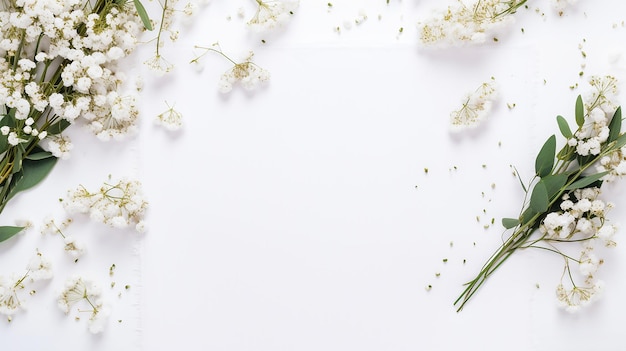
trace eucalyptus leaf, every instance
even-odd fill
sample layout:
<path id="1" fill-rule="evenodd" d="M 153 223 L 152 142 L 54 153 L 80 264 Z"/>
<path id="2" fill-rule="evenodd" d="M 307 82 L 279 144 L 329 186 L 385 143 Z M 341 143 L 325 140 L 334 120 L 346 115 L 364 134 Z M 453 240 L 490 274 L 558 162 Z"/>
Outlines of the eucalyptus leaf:
<path id="1" fill-rule="evenodd" d="M 559 194 L 560 191 L 567 182 L 568 178 L 568 174 L 561 173 L 556 175 L 549 175 L 541 179 L 545 186 L 549 199 L 552 200 L 554 196 Z"/>
<path id="2" fill-rule="evenodd" d="M 151 22 L 146 10 L 142 4 L 139 0 L 133 0 L 135 6 L 138 14 L 145 28 L 150 31 L 153 30 Z"/>
<path id="3" fill-rule="evenodd" d="M 23 163 L 21 177 L 15 184 L 10 191 L 8 199 L 11 198 L 20 192 L 31 188 L 40 183 L 50 172 L 58 160 L 55 156 L 38 160 L 24 160 Z"/>
<path id="4" fill-rule="evenodd" d="M 539 177 L 543 177 L 547 175 L 551 172 L 554 165 L 554 161 L 556 150 L 556 139 L 555 135 L 551 135 L 548 139 L 544 144 L 536 158 L 535 165 L 535 169 L 536 173 Z"/>
<path id="5" fill-rule="evenodd" d="M 621 107 L 618 107 L 613 116 L 609 125 L 609 136 L 607 140 L 607 144 L 615 140 L 617 140 L 620 135 L 622 122 L 621 109 Z"/>
<path id="6" fill-rule="evenodd" d="M 601 179 L 601 178 L 609 173 L 609 171 L 604 171 L 606 172 L 602 172 L 598 173 L 579 179 L 568 186 L 565 190 L 571 190 L 582 189 Z"/>
<path id="7" fill-rule="evenodd" d="M 12 237 L 20 232 L 24 229 L 24 227 L 10 226 L 0 226 L 0 242 L 4 241 Z"/>
<path id="8" fill-rule="evenodd" d="M 519 219 L 509 218 L 502 218 L 502 224 L 506 229 L 510 229 L 515 227 L 520 224 L 520 220 Z"/>
<path id="9" fill-rule="evenodd" d="M 573 135 L 569 126 L 568 123 L 565 118 L 559 115 L 558 114 L 557 119 L 558 126 L 563 136 L 568 139 L 572 137 Z"/>
<path id="10" fill-rule="evenodd" d="M 543 213 L 548 209 L 549 205 L 549 201 L 547 189 L 545 184 L 543 180 L 537 183 L 534 188 L 531 195 L 529 207 L 537 213 Z"/>
<path id="11" fill-rule="evenodd" d="M 616 150 L 621 148 L 626 145 L 626 134 L 622 134 L 616 139 L 615 143 L 612 147 L 613 150 Z"/>
<path id="12" fill-rule="evenodd" d="M 32 153 L 27 156 L 26 155 L 26 159 L 35 161 L 44 159 L 52 157 L 54 157 L 52 153 L 47 151 L 40 151 L 38 152 Z"/>
<path id="13" fill-rule="evenodd" d="M 576 159 L 580 167 L 583 167 L 587 165 L 596 161 L 596 155 L 595 155 L 590 154 L 585 156 L 577 155 Z"/>
<path id="14" fill-rule="evenodd" d="M 584 107 L 583 103 L 582 98 L 579 94 L 576 101 L 575 110 L 575 116 L 576 122 L 579 127 L 582 127 L 584 123 Z"/>
<path id="15" fill-rule="evenodd" d="M 13 157 L 13 164 L 11 172 L 13 174 L 15 174 L 21 171 L 23 163 L 22 157 L 23 155 L 23 150 L 20 144 L 19 144 L 14 148 L 15 152 L 15 153 Z"/>
<path id="16" fill-rule="evenodd" d="M 8 134 L 7 136 L 3 135 L 0 134 L 0 154 L 1 154 L 7 151 L 9 147 L 8 140 Z"/>
<path id="17" fill-rule="evenodd" d="M 524 225 L 525 224 L 526 224 L 538 213 L 529 207 L 524 211 L 520 217 L 520 224 Z"/>
<path id="18" fill-rule="evenodd" d="M 50 135 L 56 135 L 62 133 L 65 129 L 71 125 L 71 122 L 70 122 L 65 119 L 62 119 L 57 122 L 49 126 L 46 130 L 46 132 Z"/>
<path id="19" fill-rule="evenodd" d="M 565 145 L 556 155 L 557 159 L 565 161 L 570 161 L 576 158 L 575 147 L 573 147 L 569 145 Z"/>

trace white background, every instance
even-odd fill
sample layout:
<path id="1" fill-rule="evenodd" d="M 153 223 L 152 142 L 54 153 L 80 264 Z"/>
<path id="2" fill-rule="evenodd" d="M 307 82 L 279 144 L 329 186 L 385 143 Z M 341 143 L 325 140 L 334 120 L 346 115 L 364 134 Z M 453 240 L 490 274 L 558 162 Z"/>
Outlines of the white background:
<path id="1" fill-rule="evenodd" d="M 72 131 L 76 147 L 71 159 L 60 163 L 44 184 L 17 198 L 2 215 L 2 221 L 64 214 L 56 199 L 78 184 L 96 187 L 109 175 L 140 178 L 150 203 L 147 234 L 115 231 L 80 218 L 71 230 L 88 243 L 88 253 L 77 265 L 63 255 L 60 238 L 41 237 L 36 229 L 0 246 L 0 275 L 23 269 L 35 247 L 56 258 L 55 278 L 27 300 L 31 307 L 8 323 L 0 320 L 0 338 L 14 350 L 459 350 L 622 350 L 621 328 L 626 322 L 623 273 L 626 267 L 623 244 L 604 253 L 605 263 L 597 275 L 608 284 L 601 300 L 572 316 L 556 306 L 555 289 L 561 276 L 563 259 L 544 252 L 526 251 L 514 255 L 459 314 L 451 304 L 501 241 L 500 217 L 516 217 L 524 195 L 510 168 L 516 166 L 524 180 L 531 178 L 537 151 L 550 134 L 559 134 L 555 119 L 558 113 L 572 121 L 575 97 L 589 91 L 585 81 L 592 75 L 614 74 L 620 80 L 626 79 L 624 5 L 610 0 L 581 0 L 560 18 L 547 0 L 535 0 L 515 15 L 516 22 L 505 29 L 494 44 L 427 51 L 419 47 L 416 23 L 446 5 L 440 1 L 336 1 L 329 12 L 326 1 L 305 0 L 285 29 L 263 34 L 251 32 L 244 24 L 254 13 L 254 1 L 213 1 L 181 28 L 180 40 L 166 45 L 164 56 L 176 65 L 172 73 L 159 77 L 140 64 L 151 55 L 153 44 L 147 43 L 128 64 L 129 76 L 142 75 L 144 82 L 140 105 L 143 119 L 138 137 L 119 143 L 102 143 L 81 130 Z M 55 294 L 70 274 L 86 275 L 101 283 L 113 313 L 103 334 L 95 336 L 56 307 Z M 270 84 L 251 93 L 237 87 L 228 95 L 217 92 L 217 81 L 230 63 L 216 54 L 205 54 L 201 72 L 187 63 L 201 52 L 192 46 L 218 43 L 235 60 L 254 50 L 256 63 L 272 72 Z M 495 76 L 501 94 L 490 117 L 478 129 L 456 134 L 449 133 L 449 115 L 466 93 Z M 153 117 L 167 108 L 165 101 L 184 114 L 184 128 L 174 134 L 152 124 Z M 625 189 L 620 183 L 606 188 L 604 197 L 617 205 L 609 217 L 616 224 L 626 221 Z M 368 17 L 361 25 L 343 26 L 362 14 Z M 117 268 L 113 278 L 107 273 L 114 262 Z"/>

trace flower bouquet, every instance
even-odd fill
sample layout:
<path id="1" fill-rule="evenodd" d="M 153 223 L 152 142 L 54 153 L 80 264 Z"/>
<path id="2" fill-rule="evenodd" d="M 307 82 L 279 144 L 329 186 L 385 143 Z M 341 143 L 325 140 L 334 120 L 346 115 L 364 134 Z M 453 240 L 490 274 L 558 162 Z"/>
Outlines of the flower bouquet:
<path id="1" fill-rule="evenodd" d="M 63 133 L 70 125 L 78 123 L 86 126 L 101 140 L 118 139 L 134 131 L 138 113 L 133 96 L 124 92 L 125 75 L 116 67 L 119 61 L 133 52 L 137 45 L 139 34 L 145 29 L 151 29 L 151 23 L 142 4 L 137 0 L 130 2 L 123 0 L 9 0 L 0 2 L 0 213 L 15 195 L 40 183 L 54 166 L 58 158 L 65 158 L 72 147 L 71 139 Z M 25 228 L 18 226 L 0 226 L 0 241 L 4 241 Z"/>
<path id="2" fill-rule="evenodd" d="M 602 185 L 626 174 L 626 134 L 621 133 L 622 121 L 621 108 L 616 106 L 610 98 L 617 90 L 617 80 L 611 76 L 591 78 L 590 83 L 596 90 L 584 101 L 579 94 L 575 104 L 575 119 L 577 128 L 573 133 L 565 117 L 558 116 L 557 121 L 561 134 L 567 140 L 558 153 L 555 135 L 550 136 L 538 153 L 535 163 L 535 174 L 527 186 L 517 175 L 526 195 L 520 215 L 516 218 L 503 218 L 502 223 L 505 228 L 512 231 L 499 248 L 488 260 L 474 279 L 466 283 L 466 288 L 454 303 L 460 311 L 491 275 L 518 249 L 535 248 L 559 254 L 565 261 L 561 282 L 557 287 L 557 298 L 567 310 L 574 311 L 591 301 L 604 284 L 593 276 L 603 261 L 594 254 L 594 243 L 599 241 L 610 247 L 615 245 L 613 238 L 617 228 L 606 221 L 606 212 L 613 206 L 600 198 Z M 580 256 L 576 257 L 563 249 L 563 245 L 581 244 Z M 572 268 L 572 263 L 577 263 L 583 283 L 577 282 L 576 273 Z"/>

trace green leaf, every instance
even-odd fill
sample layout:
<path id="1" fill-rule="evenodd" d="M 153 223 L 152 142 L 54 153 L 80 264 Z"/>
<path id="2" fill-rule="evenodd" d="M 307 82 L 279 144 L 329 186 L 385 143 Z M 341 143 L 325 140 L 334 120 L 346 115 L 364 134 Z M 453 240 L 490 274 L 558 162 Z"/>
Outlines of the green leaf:
<path id="1" fill-rule="evenodd" d="M 139 0 L 133 0 L 135 6 L 139 16 L 143 23 L 145 28 L 150 31 L 153 30 L 151 22 L 146 10 Z"/>
<path id="2" fill-rule="evenodd" d="M 543 213 L 548 209 L 549 205 L 549 201 L 548 194 L 545 183 L 543 181 L 539 181 L 535 186 L 531 195 L 529 207 L 537 213 Z"/>
<path id="3" fill-rule="evenodd" d="M 567 187 L 566 186 L 566 190 L 572 190 L 581 189 L 586 187 L 599 180 L 604 176 L 610 172 L 608 171 L 604 171 L 606 172 L 602 172 L 598 173 L 579 179 L 571 184 Z"/>
<path id="4" fill-rule="evenodd" d="M 611 149 L 614 150 L 620 149 L 621 148 L 626 145 L 626 134 L 621 134 L 617 139 Z"/>
<path id="5" fill-rule="evenodd" d="M 584 107 L 582 99 L 583 98 L 579 95 L 577 98 L 575 108 L 575 116 L 576 122 L 579 127 L 582 127 L 584 123 Z"/>
<path id="6" fill-rule="evenodd" d="M 548 139 L 544 144 L 536 158 L 535 167 L 536 174 L 540 177 L 543 177 L 547 175 L 551 172 L 554 165 L 554 161 L 556 150 L 556 139 L 555 135 L 551 135 Z"/>
<path id="7" fill-rule="evenodd" d="M 576 158 L 575 149 L 576 148 L 569 145 L 565 145 L 558 153 L 557 156 L 556 154 L 557 159 L 565 161 L 570 161 Z"/>
<path id="8" fill-rule="evenodd" d="M 541 180 L 545 185 L 549 200 L 552 200 L 554 196 L 560 193 L 560 191 L 566 183 L 568 178 L 568 174 L 563 173 L 555 175 L 549 175 L 545 177 Z"/>
<path id="9" fill-rule="evenodd" d="M 520 217 L 520 223 L 523 224 L 523 225 L 528 223 L 537 213 L 536 211 L 529 207 L 524 211 Z"/>
<path id="10" fill-rule="evenodd" d="M 24 227 L 8 226 L 0 226 L 0 242 L 4 241 L 12 237 L 20 232 L 24 229 Z"/>
<path id="11" fill-rule="evenodd" d="M 57 122 L 49 126 L 46 130 L 46 132 L 50 135 L 56 135 L 62 133 L 65 129 L 71 125 L 71 122 L 70 122 L 65 119 L 62 119 Z"/>
<path id="12" fill-rule="evenodd" d="M 14 163 L 11 172 L 11 174 L 15 174 L 21 171 L 22 170 L 23 162 L 23 148 L 22 146 L 18 144 L 15 148 L 15 154 L 13 160 Z"/>
<path id="13" fill-rule="evenodd" d="M 8 140 L 8 136 L 5 136 L 0 134 L 0 154 L 6 152 L 9 148 Z"/>
<path id="14" fill-rule="evenodd" d="M 35 161 L 44 159 L 48 158 L 53 157 L 52 153 L 47 151 L 42 151 L 38 152 L 32 153 L 27 156 L 26 155 L 26 159 Z"/>
<path id="15" fill-rule="evenodd" d="M 572 137 L 573 135 L 569 126 L 568 123 L 565 118 L 559 115 L 558 117 L 557 115 L 557 120 L 558 126 L 563 136 L 568 139 Z"/>
<path id="16" fill-rule="evenodd" d="M 607 140 L 608 143 L 613 142 L 611 141 L 617 140 L 620 135 L 622 122 L 621 109 L 621 107 L 618 107 L 613 116 L 609 125 L 609 130 L 610 130 L 608 139 Z"/>
<path id="17" fill-rule="evenodd" d="M 519 219 L 509 218 L 502 218 L 502 224 L 506 229 L 510 229 L 515 227 L 520 224 L 520 223 Z"/>
<path id="18" fill-rule="evenodd" d="M 31 160 L 25 159 L 22 164 L 22 169 L 21 178 L 18 180 L 10 191 L 8 198 L 11 198 L 20 192 L 31 188 L 40 183 L 49 173 L 57 162 L 57 157 L 49 157 L 38 160 Z"/>

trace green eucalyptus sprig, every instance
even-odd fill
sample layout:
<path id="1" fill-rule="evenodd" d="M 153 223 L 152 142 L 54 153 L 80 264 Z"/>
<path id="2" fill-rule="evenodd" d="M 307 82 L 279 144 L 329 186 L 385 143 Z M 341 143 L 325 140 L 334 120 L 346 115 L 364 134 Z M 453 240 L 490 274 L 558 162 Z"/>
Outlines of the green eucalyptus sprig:
<path id="1" fill-rule="evenodd" d="M 465 289 L 454 303 L 460 311 L 491 275 L 518 249 L 531 248 L 541 248 L 561 255 L 566 261 L 566 269 L 570 274 L 568 260 L 576 260 L 566 255 L 552 245 L 555 242 L 578 242 L 595 238 L 595 236 L 587 237 L 582 239 L 570 236 L 560 239 L 555 239 L 542 232 L 538 238 L 535 234 L 548 214 L 558 211 L 562 200 L 579 189 L 598 188 L 602 186 L 603 179 L 610 171 L 593 172 L 592 168 L 603 158 L 621 150 L 626 144 L 626 134 L 621 133 L 622 121 L 621 108 L 617 107 L 608 125 L 609 131 L 608 138 L 603 142 L 599 153 L 581 156 L 577 151 L 576 147 L 567 142 L 557 154 L 556 150 L 557 144 L 555 135 L 550 136 L 543 145 L 535 159 L 535 174 L 527 187 L 516 172 L 525 194 L 521 214 L 516 218 L 503 218 L 502 223 L 506 230 L 512 232 L 499 248 L 491 255 L 474 279 L 465 284 Z M 578 96 L 575 106 L 575 118 L 577 130 L 573 133 L 566 119 L 557 115 L 557 122 L 560 132 L 568 141 L 577 136 L 585 127 L 586 120 L 589 116 L 589 110 L 586 114 L 581 96 Z M 590 106 L 595 108 L 599 103 L 596 99 Z M 542 242 L 546 243 L 548 247 L 538 246 Z M 602 91 L 599 96 L 604 98 Z"/>

